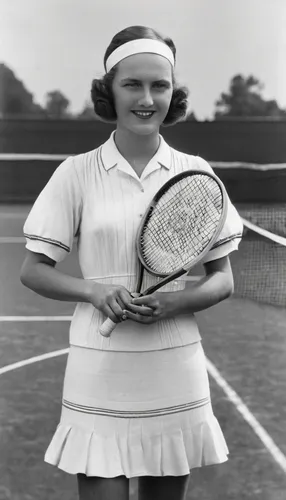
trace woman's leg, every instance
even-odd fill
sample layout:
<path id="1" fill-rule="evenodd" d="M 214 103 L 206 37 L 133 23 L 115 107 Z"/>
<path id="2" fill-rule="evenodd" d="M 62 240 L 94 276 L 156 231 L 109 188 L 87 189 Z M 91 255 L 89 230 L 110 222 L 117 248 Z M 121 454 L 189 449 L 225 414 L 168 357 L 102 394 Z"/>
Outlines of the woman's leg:
<path id="1" fill-rule="evenodd" d="M 77 474 L 78 484 L 79 500 L 128 500 L 129 496 L 129 479 L 124 476 L 120 476 L 112 478 L 92 477 L 88 477 L 83 474 Z"/>
<path id="2" fill-rule="evenodd" d="M 159 477 L 143 476 L 138 479 L 139 487 L 139 493 L 138 500 L 158 500 L 162 499 L 167 500 L 184 500 L 187 490 L 189 479 L 189 475 L 184 476 L 167 476 Z"/>

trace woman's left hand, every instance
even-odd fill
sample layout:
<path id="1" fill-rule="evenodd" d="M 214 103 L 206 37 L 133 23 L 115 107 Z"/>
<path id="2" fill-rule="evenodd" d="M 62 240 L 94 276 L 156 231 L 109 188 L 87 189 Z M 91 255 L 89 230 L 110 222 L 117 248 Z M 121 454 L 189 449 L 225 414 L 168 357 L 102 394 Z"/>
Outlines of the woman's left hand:
<path id="1" fill-rule="evenodd" d="M 125 308 L 124 313 L 126 319 L 130 319 L 139 323 L 147 324 L 151 324 L 161 320 L 169 318 L 173 315 L 173 309 L 172 304 L 170 300 L 170 294 L 167 292 L 156 292 L 150 295 L 134 298 L 128 306 L 127 311 Z"/>

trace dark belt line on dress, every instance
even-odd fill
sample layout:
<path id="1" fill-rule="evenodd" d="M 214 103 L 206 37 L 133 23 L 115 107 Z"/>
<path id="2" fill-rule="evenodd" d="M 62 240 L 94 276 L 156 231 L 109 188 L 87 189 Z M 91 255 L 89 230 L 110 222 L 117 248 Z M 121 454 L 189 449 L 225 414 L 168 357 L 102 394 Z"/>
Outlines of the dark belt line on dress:
<path id="1" fill-rule="evenodd" d="M 114 410 L 94 407 L 82 405 L 77 404 L 64 399 L 62 403 L 64 407 L 71 410 L 86 413 L 106 416 L 120 418 L 137 418 L 152 417 L 171 414 L 181 412 L 197 409 L 210 403 L 210 399 L 211 398 L 207 397 L 200 400 L 170 407 L 163 408 L 154 410 L 130 411 Z"/>

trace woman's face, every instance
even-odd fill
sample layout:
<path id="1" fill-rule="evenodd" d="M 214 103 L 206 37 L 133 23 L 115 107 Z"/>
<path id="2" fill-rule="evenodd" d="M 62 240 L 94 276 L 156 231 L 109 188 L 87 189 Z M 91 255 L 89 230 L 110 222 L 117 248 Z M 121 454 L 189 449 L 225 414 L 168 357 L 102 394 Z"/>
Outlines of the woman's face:
<path id="1" fill-rule="evenodd" d="M 117 115 L 117 128 L 123 128 L 140 135 L 147 135 L 158 131 L 168 112 L 173 92 L 172 67 L 169 61 L 165 58 L 156 54 L 135 54 L 121 61 L 118 65 L 115 77 L 112 85 L 115 107 Z"/>

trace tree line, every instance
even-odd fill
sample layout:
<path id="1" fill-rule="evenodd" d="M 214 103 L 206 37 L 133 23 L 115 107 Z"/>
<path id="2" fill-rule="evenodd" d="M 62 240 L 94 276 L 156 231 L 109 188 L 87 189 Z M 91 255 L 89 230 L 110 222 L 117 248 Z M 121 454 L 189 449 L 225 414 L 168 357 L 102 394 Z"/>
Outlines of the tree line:
<path id="1" fill-rule="evenodd" d="M 12 70 L 5 63 L 0 63 L 0 117 L 11 116 L 39 117 L 45 119 L 96 119 L 96 117 L 91 102 L 86 102 L 81 112 L 75 114 L 70 112 L 70 100 L 59 90 L 53 90 L 46 93 L 44 106 L 35 103 L 33 95 L 27 89 L 22 81 L 18 79 Z M 245 76 L 238 74 L 231 79 L 228 90 L 221 93 L 215 103 L 214 120 L 236 117 L 272 117 L 286 119 L 286 110 L 280 108 L 276 100 L 268 100 L 264 99 L 261 93 L 263 89 L 263 85 L 254 75 Z M 186 120 L 197 120 L 194 112 L 190 111 Z"/>

